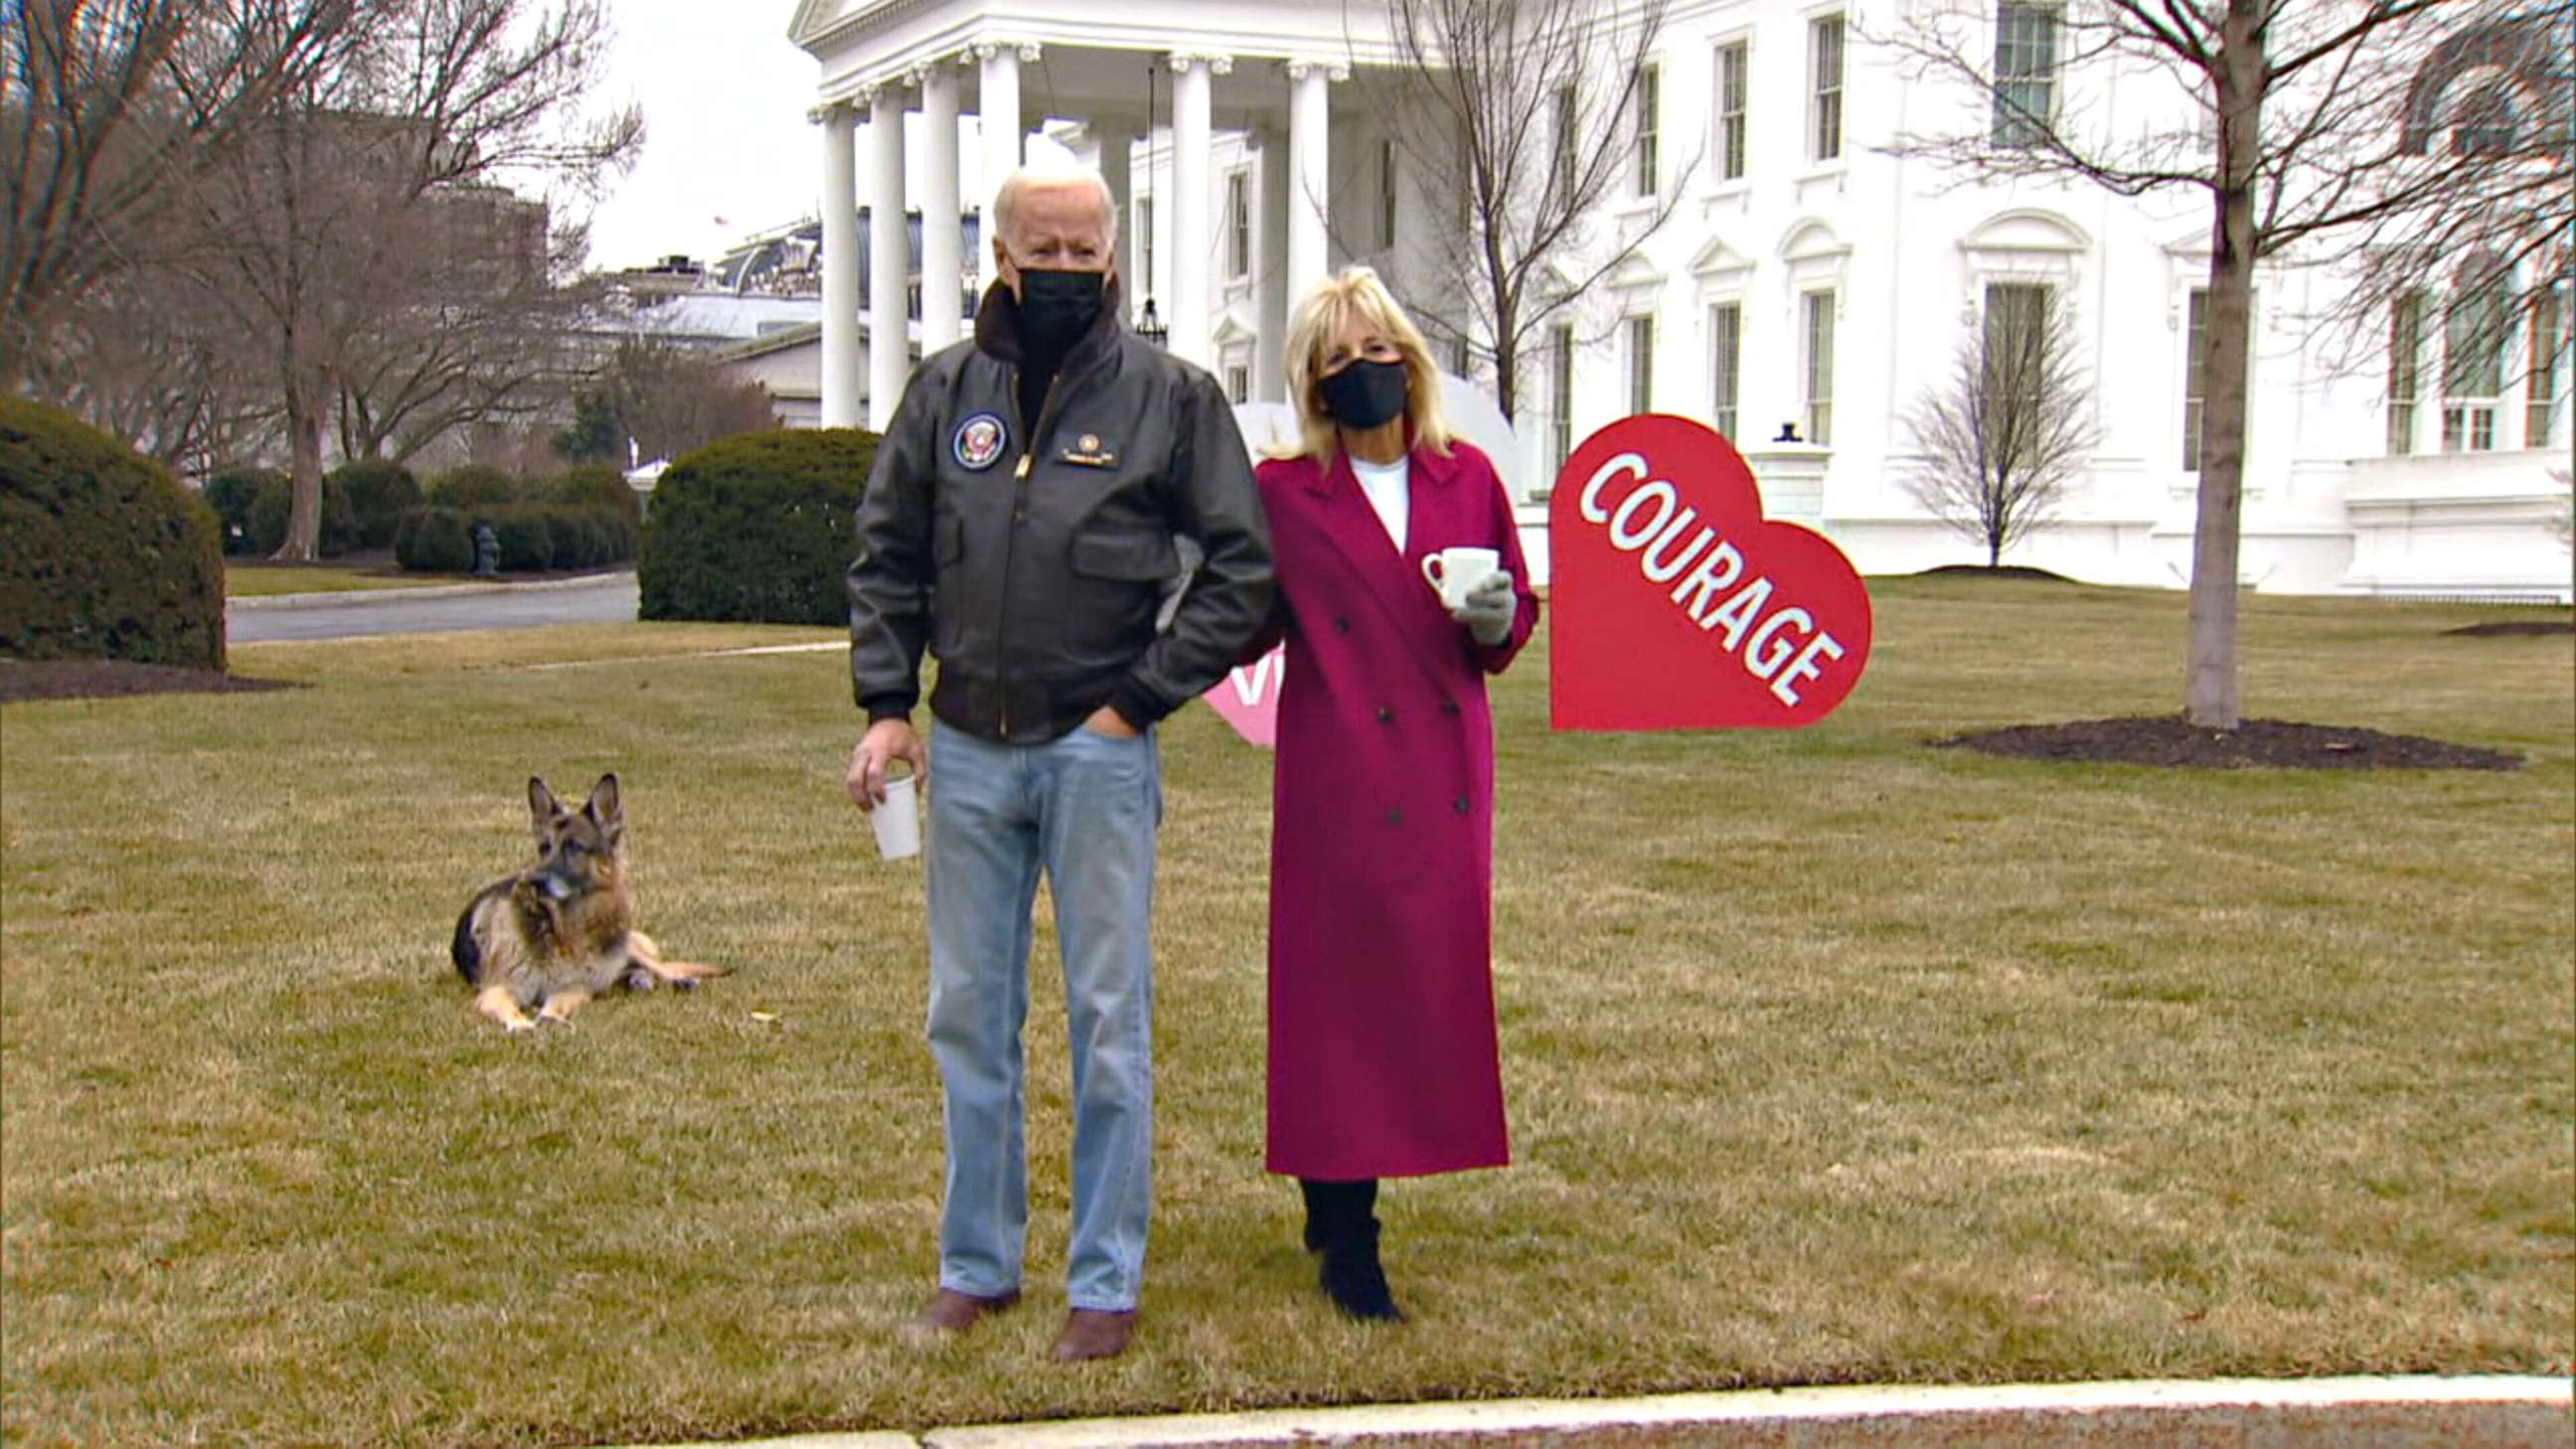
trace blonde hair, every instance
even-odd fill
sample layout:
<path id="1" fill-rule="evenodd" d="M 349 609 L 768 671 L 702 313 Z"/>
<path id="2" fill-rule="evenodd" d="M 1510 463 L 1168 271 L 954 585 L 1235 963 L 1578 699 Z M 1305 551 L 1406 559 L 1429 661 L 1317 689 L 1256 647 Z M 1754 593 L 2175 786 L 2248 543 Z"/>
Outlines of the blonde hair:
<path id="1" fill-rule="evenodd" d="M 1446 458 L 1452 436 L 1441 408 L 1439 374 L 1423 335 L 1398 304 L 1373 268 L 1356 264 L 1325 280 L 1298 303 L 1286 339 L 1287 387 L 1300 423 L 1300 440 L 1292 446 L 1273 451 L 1277 457 L 1307 457 L 1328 465 L 1338 450 L 1338 426 L 1327 413 L 1321 393 L 1324 356 L 1349 320 L 1357 316 L 1387 338 L 1400 354 L 1409 379 L 1405 418 L 1409 446 L 1427 446 Z"/>

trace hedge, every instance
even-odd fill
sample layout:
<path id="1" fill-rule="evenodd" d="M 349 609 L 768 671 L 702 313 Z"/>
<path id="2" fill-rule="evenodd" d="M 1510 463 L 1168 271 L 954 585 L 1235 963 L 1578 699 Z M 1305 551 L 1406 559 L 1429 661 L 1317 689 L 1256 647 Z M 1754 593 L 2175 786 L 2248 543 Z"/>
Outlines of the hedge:
<path id="1" fill-rule="evenodd" d="M 471 464 L 453 469 L 432 479 L 427 488 L 427 501 L 438 505 L 466 510 L 486 509 L 517 501 L 522 495 L 519 482 L 506 471 L 493 465 Z"/>
<path id="2" fill-rule="evenodd" d="M 643 504 L 636 490 L 614 466 L 607 464 L 584 464 L 575 466 L 545 483 L 541 491 L 547 501 L 573 506 L 609 505 L 619 511 L 626 519 L 640 525 Z"/>
<path id="3" fill-rule="evenodd" d="M 852 553 L 852 520 L 879 438 L 871 432 L 844 430 L 768 430 L 724 439 L 682 456 L 659 478 L 645 530 L 639 576 L 640 616 L 645 619 L 817 624 L 844 624 L 848 616 L 844 578 Z"/>
<path id="4" fill-rule="evenodd" d="M 286 484 L 285 475 L 272 469 L 253 467 L 235 467 L 216 473 L 206 484 L 202 494 L 217 516 L 223 552 L 228 555 L 248 555 L 257 552 L 252 518 L 261 491 Z"/>
<path id="5" fill-rule="evenodd" d="M 354 544 L 361 549 L 380 549 L 390 545 L 402 514 L 424 503 L 423 489 L 409 470 L 396 463 L 375 459 L 360 459 L 345 463 L 326 476 L 326 487 L 344 496 L 353 519 Z"/>
<path id="6" fill-rule="evenodd" d="M 224 587 L 219 524 L 212 508 L 159 465 L 67 413 L 0 394 L 0 654 L 26 659 L 100 658 L 219 670 L 225 666 Z"/>
<path id="7" fill-rule="evenodd" d="M 264 556 L 275 552 L 285 542 L 292 501 L 292 481 L 286 474 L 273 474 L 261 485 L 252 504 L 249 532 L 252 552 Z M 321 516 L 317 549 L 319 557 L 333 557 L 359 547 L 360 527 L 348 495 L 339 488 L 329 474 L 322 479 L 320 501 Z"/>
<path id="8" fill-rule="evenodd" d="M 400 517 L 392 541 L 397 562 L 406 570 L 465 573 L 473 567 L 474 551 L 468 520 L 460 510 L 430 505 L 406 510 Z"/>

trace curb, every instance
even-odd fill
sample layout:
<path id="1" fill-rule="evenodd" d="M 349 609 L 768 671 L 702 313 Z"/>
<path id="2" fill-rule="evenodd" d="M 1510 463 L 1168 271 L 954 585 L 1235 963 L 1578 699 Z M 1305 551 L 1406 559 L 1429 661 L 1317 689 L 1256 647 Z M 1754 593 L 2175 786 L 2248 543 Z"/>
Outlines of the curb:
<path id="1" fill-rule="evenodd" d="M 1581 1444 L 1593 1435 L 1605 1446 L 1651 1445 L 1708 1449 L 1872 1449 L 1893 1444 L 2040 1444 L 2078 1449 L 2139 1449 L 2179 1442 L 2285 1449 L 2449 1449 L 2462 1444 L 2517 1449 L 2564 1449 L 2576 1399 L 2568 1379 L 2533 1376 L 2377 1376 L 2289 1380 L 2130 1381 L 1999 1386 L 1845 1387 L 1693 1393 L 1626 1399 L 1530 1399 L 1060 1421 L 893 1432 L 838 1433 L 748 1441 L 735 1449 L 1201 1449 L 1205 1446 L 1345 1444 L 1382 1440 Z"/>
<path id="2" fill-rule="evenodd" d="M 539 592 L 592 586 L 615 581 L 632 581 L 636 575 L 630 570 L 512 583 L 438 585 L 367 590 L 347 590 L 312 593 L 249 596 L 227 599 L 227 610 L 289 609 L 340 606 L 390 599 L 409 600 Z"/>

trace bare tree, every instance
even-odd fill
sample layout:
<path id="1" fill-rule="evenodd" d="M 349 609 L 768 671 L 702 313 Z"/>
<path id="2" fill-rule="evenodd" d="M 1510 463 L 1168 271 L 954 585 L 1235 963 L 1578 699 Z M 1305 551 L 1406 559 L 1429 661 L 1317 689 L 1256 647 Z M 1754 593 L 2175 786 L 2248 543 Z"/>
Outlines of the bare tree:
<path id="1" fill-rule="evenodd" d="M 1968 129 L 1901 136 L 1890 150 L 1941 159 L 1978 176 L 2081 180 L 2129 197 L 2175 189 L 2205 194 L 2212 208 L 2212 247 L 2202 371 L 2206 394 L 2191 583 L 2186 715 L 2202 728 L 2235 729 L 2241 718 L 2237 657 L 2238 566 L 2253 290 L 2256 263 L 2392 218 L 2439 209 L 2460 196 L 2458 176 L 2402 151 L 2403 107 L 2413 69 L 2464 0 L 2105 0 L 2071 7 L 2056 0 L 1932 0 L 1899 30 L 1880 37 L 1981 100 Z M 2080 99 L 2086 81 L 2143 80 L 2166 74 L 2187 98 L 2170 127 L 2113 120 L 2102 85 Z"/>
<path id="2" fill-rule="evenodd" d="M 1412 168 L 1458 208 L 1448 224 L 1436 228 L 1432 286 L 1412 289 L 1440 297 L 1414 309 L 1430 333 L 1492 359 L 1497 402 L 1506 417 L 1517 417 L 1520 361 L 1527 340 L 1611 274 L 1672 216 L 1700 153 L 1695 147 L 1677 166 L 1657 122 L 1659 79 L 1653 67 L 1667 0 L 1650 0 L 1609 13 L 1589 0 L 1390 0 L 1390 28 L 1403 66 L 1382 107 Z M 1653 198 L 1651 209 L 1602 243 L 1592 228 L 1606 198 L 1631 192 Z"/>
<path id="3" fill-rule="evenodd" d="M 1949 380 L 1926 391 L 1905 419 L 1922 459 L 1906 487 L 1936 517 L 1985 549 L 1987 566 L 2056 514 L 2068 485 L 2083 474 L 2097 440 L 2089 379 L 2077 361 L 2077 341 L 2068 311 L 2050 287 L 2000 286 L 1991 290 L 1981 328 L 1959 345 Z"/>
<path id="4" fill-rule="evenodd" d="M 447 320 L 454 302 L 422 284 L 499 244 L 510 266 L 510 237 L 493 233 L 481 195 L 499 180 L 529 177 L 584 187 L 631 156 L 642 130 L 631 109 L 594 117 L 579 109 L 604 67 L 608 24 L 602 0 L 365 0 L 363 36 L 335 66 L 305 76 L 246 137 L 240 153 L 190 186 L 193 275 L 263 347 L 284 429 L 294 489 L 282 560 L 310 559 L 318 548 L 322 431 L 352 376 L 376 396 L 367 361 L 382 358 L 386 335 L 418 337 Z"/>
<path id="5" fill-rule="evenodd" d="M 777 426 L 777 419 L 765 387 L 739 379 L 713 359 L 668 341 L 640 338 L 621 342 L 595 379 L 586 410 L 598 413 L 630 442 L 636 458 L 670 460 L 720 438 Z"/>
<path id="6" fill-rule="evenodd" d="M 138 237 L 178 199 L 175 184 L 221 162 L 285 95 L 343 60 L 353 39 L 357 0 L 15 0 L 0 7 L 0 186 L 8 205 L 0 229 L 0 391 L 24 386 L 65 312 L 133 258 Z"/>

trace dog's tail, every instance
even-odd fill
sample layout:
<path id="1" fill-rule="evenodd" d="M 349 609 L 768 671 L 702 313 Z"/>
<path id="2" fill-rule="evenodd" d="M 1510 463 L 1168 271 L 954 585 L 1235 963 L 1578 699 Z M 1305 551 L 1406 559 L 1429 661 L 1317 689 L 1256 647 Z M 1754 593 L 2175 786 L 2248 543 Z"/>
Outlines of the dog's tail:
<path id="1" fill-rule="evenodd" d="M 451 956 L 457 970 L 468 986 L 479 985 L 479 973 L 482 962 L 482 952 L 475 932 L 475 918 L 485 897 L 479 893 L 468 905 L 458 919 L 451 947 Z"/>
<path id="2" fill-rule="evenodd" d="M 639 930 L 628 933 L 628 956 L 631 963 L 664 982 L 684 984 L 730 975 L 733 968 L 707 964 L 666 960 L 654 939 Z"/>

